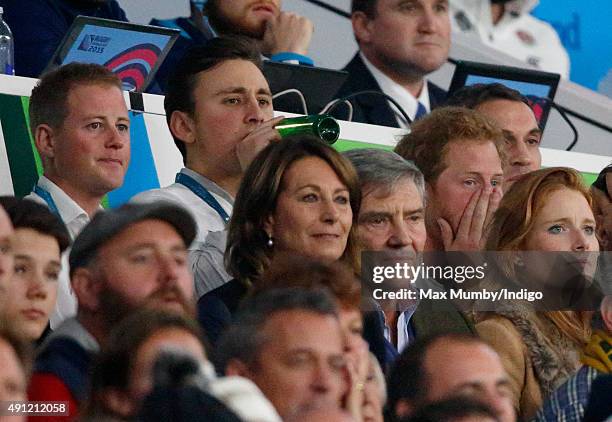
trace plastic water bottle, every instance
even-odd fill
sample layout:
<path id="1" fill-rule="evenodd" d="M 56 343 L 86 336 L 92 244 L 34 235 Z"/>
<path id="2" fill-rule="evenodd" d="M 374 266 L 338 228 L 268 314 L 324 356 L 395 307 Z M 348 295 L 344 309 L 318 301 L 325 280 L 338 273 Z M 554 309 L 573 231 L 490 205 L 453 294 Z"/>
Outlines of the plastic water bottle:
<path id="1" fill-rule="evenodd" d="M 3 7 L 0 7 L 0 73 L 11 75 L 14 75 L 14 48 L 12 32 L 6 22 L 2 19 L 3 11 Z"/>

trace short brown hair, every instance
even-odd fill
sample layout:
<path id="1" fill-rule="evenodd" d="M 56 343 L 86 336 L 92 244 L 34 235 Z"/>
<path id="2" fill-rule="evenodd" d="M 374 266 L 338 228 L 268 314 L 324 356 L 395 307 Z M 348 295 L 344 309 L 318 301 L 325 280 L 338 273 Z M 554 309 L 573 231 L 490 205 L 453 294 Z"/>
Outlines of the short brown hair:
<path id="1" fill-rule="evenodd" d="M 504 139 L 503 132 L 487 117 L 476 111 L 460 107 L 443 107 L 435 110 L 428 115 L 412 124 L 410 133 L 404 136 L 396 146 L 395 151 L 405 159 L 413 161 L 423 174 L 427 183 L 434 183 L 447 166 L 445 159 L 449 144 L 453 142 L 464 142 L 468 141 L 485 142 L 489 141 L 494 143 L 499 155 L 503 160 L 503 145 Z"/>
<path id="2" fill-rule="evenodd" d="M 116 87 L 121 90 L 122 84 L 120 78 L 102 65 L 79 63 L 74 62 L 60 67 L 43 75 L 36 86 L 32 89 L 29 108 L 30 128 L 33 135 L 38 125 L 47 124 L 53 128 L 61 128 L 68 115 L 68 108 L 67 101 L 70 91 L 77 85 L 107 85 Z"/>
<path id="3" fill-rule="evenodd" d="M 32 229 L 41 234 L 54 238 L 58 245 L 61 254 L 67 249 L 71 242 L 70 235 L 63 221 L 47 207 L 32 200 L 8 196 L 0 196 L 0 207 L 4 208 L 12 223 L 14 229 Z"/>
<path id="4" fill-rule="evenodd" d="M 484 340 L 472 334 L 462 333 L 451 333 L 443 332 L 420 338 L 406 347 L 394 362 L 388 374 L 387 381 L 388 400 L 387 405 L 389 420 L 394 421 L 398 420 L 395 410 L 397 403 L 402 400 L 407 401 L 419 408 L 426 404 L 431 377 L 436 375 L 428 373 L 425 366 L 428 352 L 433 348 L 441 344 L 447 347 L 451 345 L 482 345 L 491 348 Z"/>
<path id="5" fill-rule="evenodd" d="M 297 287 L 309 289 L 325 288 L 334 296 L 340 308 L 360 309 L 361 295 L 360 283 L 352 268 L 341 262 L 334 262 L 330 264 L 325 264 L 306 258 L 292 254 L 279 254 L 273 258 L 270 268 L 264 272 L 260 280 L 253 287 L 250 293 L 254 295 L 270 289 L 288 287 Z"/>
<path id="6" fill-rule="evenodd" d="M 92 417 L 98 414 L 113 413 L 108 407 L 104 396 L 106 390 L 114 388 L 122 392 L 128 389 L 138 354 L 142 346 L 158 332 L 174 329 L 183 331 L 193 336 L 208 354 L 205 337 L 197 321 L 179 314 L 155 309 L 141 308 L 125 318 L 113 328 L 106 343 L 92 365 L 89 398 L 82 412 L 85 416 Z"/>
<path id="7" fill-rule="evenodd" d="M 351 13 L 359 12 L 363 12 L 367 17 L 371 19 L 376 17 L 376 12 L 377 0 L 351 0 Z"/>
<path id="8" fill-rule="evenodd" d="M 246 37 L 232 36 L 215 37 L 201 45 L 197 45 L 189 49 L 176 66 L 168 81 L 164 101 L 164 105 L 168 126 L 170 126 L 172 115 L 175 111 L 185 112 L 194 119 L 196 110 L 195 91 L 198 85 L 198 78 L 200 73 L 209 71 L 227 61 L 234 60 L 242 60 L 249 61 L 262 71 L 263 65 L 260 52 L 256 43 Z M 185 142 L 172 134 L 175 144 L 183 157 L 185 163 L 187 159 Z"/>
<path id="9" fill-rule="evenodd" d="M 456 106 L 465 107 L 471 109 L 476 109 L 481 105 L 489 101 L 504 100 L 523 103 L 531 109 L 530 101 L 518 91 L 510 88 L 500 83 L 491 83 L 489 84 L 477 84 L 466 86 L 456 91 L 445 103 L 448 106 Z"/>

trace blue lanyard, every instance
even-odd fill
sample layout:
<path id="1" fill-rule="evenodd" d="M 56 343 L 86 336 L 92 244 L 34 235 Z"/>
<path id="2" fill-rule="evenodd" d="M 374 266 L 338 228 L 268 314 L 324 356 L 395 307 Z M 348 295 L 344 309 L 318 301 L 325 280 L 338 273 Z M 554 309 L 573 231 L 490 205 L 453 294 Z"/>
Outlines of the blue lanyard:
<path id="1" fill-rule="evenodd" d="M 217 212 L 226 225 L 229 222 L 230 218 L 229 216 L 218 202 L 208 190 L 188 175 L 183 173 L 177 173 L 175 180 L 176 182 L 185 186 L 212 208 Z"/>
<path id="2" fill-rule="evenodd" d="M 55 202 L 49 192 L 43 188 L 35 184 L 34 188 L 34 192 L 43 199 L 46 203 L 50 211 L 54 214 L 61 220 L 63 221 L 60 214 Z"/>

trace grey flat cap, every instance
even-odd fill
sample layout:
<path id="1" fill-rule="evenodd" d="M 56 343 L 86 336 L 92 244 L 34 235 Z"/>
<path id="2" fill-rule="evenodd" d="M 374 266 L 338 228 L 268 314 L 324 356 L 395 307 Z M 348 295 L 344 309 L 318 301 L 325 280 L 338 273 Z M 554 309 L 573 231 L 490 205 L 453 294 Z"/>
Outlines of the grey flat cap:
<path id="1" fill-rule="evenodd" d="M 129 226 L 140 221 L 152 219 L 164 221 L 174 227 L 185 243 L 188 248 L 196 236 L 197 228 L 195 221 L 187 210 L 169 202 L 159 201 L 154 203 L 144 204 L 126 204 L 116 209 L 98 212 L 91 221 L 75 239 L 69 256 L 70 272 L 79 267 L 86 265 L 95 254 L 98 248 L 110 239 L 124 230 Z"/>

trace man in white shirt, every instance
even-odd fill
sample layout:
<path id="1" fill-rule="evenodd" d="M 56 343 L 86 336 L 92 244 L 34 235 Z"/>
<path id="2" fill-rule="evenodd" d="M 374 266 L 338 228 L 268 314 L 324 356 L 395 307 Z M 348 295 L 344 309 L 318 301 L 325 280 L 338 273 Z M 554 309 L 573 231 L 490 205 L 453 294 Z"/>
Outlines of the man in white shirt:
<path id="1" fill-rule="evenodd" d="M 28 198 L 47 205 L 52 212 L 59 216 L 67 227 L 72 239 L 76 237 L 97 211 L 101 209 L 101 201 L 107 193 L 121 186 L 130 160 L 130 122 L 119 77 L 100 65 L 73 63 L 62 67 L 44 76 L 32 91 L 29 110 L 30 126 L 43 167 L 43 173 Z M 71 288 L 68 273 L 67 251 L 63 254 L 56 309 L 51 318 L 51 328 L 57 327 L 62 320 L 75 315 L 76 310 L 76 298 Z"/>
<path id="2" fill-rule="evenodd" d="M 192 212 L 198 225 L 198 234 L 190 249 L 190 259 L 195 281 L 196 293 L 198 297 L 228 281 L 231 277 L 227 274 L 223 262 L 226 240 L 225 228 L 232 213 L 234 199 L 241 181 L 243 172 L 259 151 L 273 141 L 281 138 L 274 126 L 283 118 L 273 118 L 272 97 L 268 84 L 261 71 L 261 55 L 251 41 L 218 37 L 203 45 L 189 51 L 177 67 L 177 71 L 169 80 L 165 102 L 166 118 L 177 147 L 183 155 L 185 166 L 177 175 L 176 184 L 139 194 L 132 200 L 138 202 L 150 202 L 162 199 L 179 204 Z"/>
<path id="3" fill-rule="evenodd" d="M 349 77 L 337 95 L 338 98 L 366 90 L 381 92 L 393 98 L 408 115 L 404 117 L 396 106 L 381 96 L 370 94 L 357 96 L 352 101 L 354 109 L 353 121 L 395 127 L 408 127 L 412 121 L 421 117 L 445 99 L 445 91 L 426 80 L 425 76 L 441 67 L 447 61 L 450 44 L 450 24 L 447 0 L 353 0 L 351 16 L 354 34 L 359 46 L 359 51 L 345 68 L 349 73 Z"/>
<path id="4" fill-rule="evenodd" d="M 453 30 L 473 35 L 482 43 L 545 71 L 558 73 L 565 78 L 569 78 L 570 62 L 568 54 L 561 42 L 557 33 L 551 25 L 529 14 L 539 4 L 539 0 L 450 0 Z"/>

